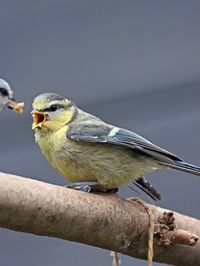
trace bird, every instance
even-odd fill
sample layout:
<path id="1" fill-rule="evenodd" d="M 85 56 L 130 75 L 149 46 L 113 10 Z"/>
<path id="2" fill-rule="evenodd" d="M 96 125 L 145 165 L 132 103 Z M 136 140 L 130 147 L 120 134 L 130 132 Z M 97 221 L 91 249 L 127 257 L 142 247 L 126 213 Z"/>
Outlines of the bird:
<path id="1" fill-rule="evenodd" d="M 86 191 L 117 191 L 119 187 L 127 186 L 132 183 L 140 188 L 155 200 L 159 200 L 161 197 L 159 192 L 145 179 L 144 175 L 159 169 L 169 168 L 200 176 L 200 167 L 185 162 L 178 156 L 158 146 L 141 136 L 129 130 L 114 126 L 103 121 L 99 118 L 78 108 L 74 102 L 63 97 L 55 93 L 44 93 L 35 97 L 32 106 L 33 108 L 32 112 L 33 120 L 32 129 L 34 130 L 35 140 L 44 155 L 52 167 L 62 176 L 71 183 L 69 187 Z"/>
<path id="2" fill-rule="evenodd" d="M 22 113 L 23 112 L 24 104 L 23 102 L 17 102 L 13 97 L 13 89 L 12 91 L 11 87 L 7 81 L 3 79 L 0 79 L 0 112 L 6 110 L 7 108 L 12 110 L 18 113 Z"/>
<path id="3" fill-rule="evenodd" d="M 9 84 L 6 80 L 2 79 L 0 79 L 0 111 L 1 111 L 7 108 L 11 108 L 12 109 L 9 105 L 10 101 L 14 100 L 13 97 L 13 92 Z"/>

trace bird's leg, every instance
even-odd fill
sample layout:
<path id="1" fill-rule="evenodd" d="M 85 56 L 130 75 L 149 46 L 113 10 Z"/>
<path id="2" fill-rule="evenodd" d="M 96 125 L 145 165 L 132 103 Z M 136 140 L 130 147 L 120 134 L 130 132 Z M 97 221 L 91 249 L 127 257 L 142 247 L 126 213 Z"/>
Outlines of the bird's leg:
<path id="1" fill-rule="evenodd" d="M 87 181 L 89 182 L 84 182 L 70 183 L 69 185 L 65 186 L 65 187 L 73 189 L 78 190 L 85 192 L 88 192 L 89 193 L 92 189 L 93 191 L 92 187 L 100 185 L 98 181 Z"/>

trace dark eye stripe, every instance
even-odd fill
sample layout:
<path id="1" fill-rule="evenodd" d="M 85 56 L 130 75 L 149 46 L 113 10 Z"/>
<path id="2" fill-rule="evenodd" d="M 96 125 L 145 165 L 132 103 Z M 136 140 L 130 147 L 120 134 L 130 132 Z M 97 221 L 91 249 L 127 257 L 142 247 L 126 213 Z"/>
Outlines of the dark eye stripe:
<path id="1" fill-rule="evenodd" d="M 57 110 L 62 109 L 66 109 L 72 106 L 73 105 L 72 102 L 70 102 L 66 105 L 58 104 L 53 104 L 53 106 L 56 106 L 56 110 L 52 110 L 51 107 L 52 106 L 43 109 L 37 110 L 40 112 L 55 112 Z"/>
<path id="2" fill-rule="evenodd" d="M 56 110 L 52 110 L 54 109 L 51 107 L 52 106 L 42 109 L 43 112 L 53 112 L 57 110 L 60 109 L 64 109 L 66 107 L 64 105 L 58 104 L 54 104 L 56 105 L 51 105 L 57 108 L 56 109 Z"/>
<path id="3" fill-rule="evenodd" d="M 1 88 L 0 86 L 0 91 L 4 96 L 8 96 L 9 95 L 7 90 L 5 88 Z"/>

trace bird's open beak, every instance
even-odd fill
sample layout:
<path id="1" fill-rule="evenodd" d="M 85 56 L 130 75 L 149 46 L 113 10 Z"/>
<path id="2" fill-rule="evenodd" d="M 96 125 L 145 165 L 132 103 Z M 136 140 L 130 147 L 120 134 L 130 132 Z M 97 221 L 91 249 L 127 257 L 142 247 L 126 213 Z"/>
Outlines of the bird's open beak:
<path id="1" fill-rule="evenodd" d="M 32 129 L 34 129 L 38 127 L 41 128 L 46 121 L 47 119 L 47 115 L 45 113 L 39 112 L 32 112 L 33 119 L 34 121 L 32 125 Z"/>

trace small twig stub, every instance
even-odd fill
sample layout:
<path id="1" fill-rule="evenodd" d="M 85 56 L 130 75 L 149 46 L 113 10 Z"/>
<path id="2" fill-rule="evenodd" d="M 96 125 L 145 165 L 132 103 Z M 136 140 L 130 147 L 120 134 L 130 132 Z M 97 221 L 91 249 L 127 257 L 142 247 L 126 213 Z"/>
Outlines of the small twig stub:
<path id="1" fill-rule="evenodd" d="M 163 216 L 158 217 L 158 224 L 156 224 L 156 229 L 154 234 L 155 236 L 158 240 L 158 245 L 168 247 L 174 244 L 179 244 L 193 246 L 197 244 L 198 240 L 198 236 L 195 234 L 189 231 L 181 229 L 178 229 L 175 223 L 175 218 L 173 212 L 165 212 L 161 215 Z"/>

